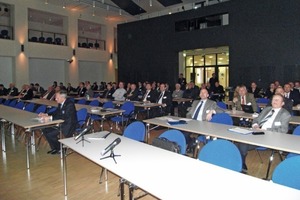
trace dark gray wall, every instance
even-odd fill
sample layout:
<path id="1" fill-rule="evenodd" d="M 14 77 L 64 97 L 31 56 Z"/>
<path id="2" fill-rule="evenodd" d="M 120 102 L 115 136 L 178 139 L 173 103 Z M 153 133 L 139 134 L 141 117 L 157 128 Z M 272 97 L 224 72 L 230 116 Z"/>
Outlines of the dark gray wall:
<path id="1" fill-rule="evenodd" d="M 248 84 L 252 81 L 256 81 L 261 86 L 266 87 L 271 81 L 278 80 L 282 83 L 290 80 L 294 81 L 300 78 L 299 65 L 300 67 L 300 4 L 299 0 L 290 0 L 286 1 L 278 0 L 233 0 L 228 2 L 166 16 L 124 24 L 118 26 L 118 67 L 119 80 L 127 82 L 153 80 L 168 82 L 172 84 L 177 81 L 178 73 L 178 52 L 183 50 L 190 49 L 214 47 L 228 45 L 230 53 L 230 85 L 234 86 L 241 83 Z M 175 33 L 175 22 L 180 20 L 200 17 L 221 13 L 229 13 L 229 25 L 220 27 L 198 30 L 187 32 L 179 32 Z"/>

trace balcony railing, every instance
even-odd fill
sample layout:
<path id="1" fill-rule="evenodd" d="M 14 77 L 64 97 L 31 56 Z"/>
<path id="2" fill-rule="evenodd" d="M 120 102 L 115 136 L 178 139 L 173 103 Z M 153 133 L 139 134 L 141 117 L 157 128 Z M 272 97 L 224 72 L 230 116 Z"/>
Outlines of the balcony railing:
<path id="1" fill-rule="evenodd" d="M 47 44 L 58 45 L 62 45 L 67 46 L 67 36 L 66 34 L 50 32 L 45 31 L 41 31 L 29 29 L 28 32 L 28 41 L 31 42 L 43 43 Z"/>
<path id="2" fill-rule="evenodd" d="M 13 40 L 13 34 L 14 36 L 13 31 L 13 27 L 11 26 L 0 25 L 0 39 L 4 39 Z"/>
<path id="3" fill-rule="evenodd" d="M 100 50 L 104 50 L 105 52 L 106 48 L 106 42 L 105 40 L 95 39 L 83 37 L 78 37 L 78 47 L 81 48 L 86 48 Z"/>

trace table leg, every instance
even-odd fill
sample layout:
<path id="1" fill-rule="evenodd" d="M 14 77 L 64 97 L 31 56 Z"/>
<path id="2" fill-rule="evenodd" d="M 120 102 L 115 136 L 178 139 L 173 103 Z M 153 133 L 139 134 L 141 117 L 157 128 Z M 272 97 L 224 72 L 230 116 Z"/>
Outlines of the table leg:
<path id="1" fill-rule="evenodd" d="M 35 152 L 35 133 L 36 132 L 32 131 L 31 138 L 31 150 L 34 155 Z"/>
<path id="2" fill-rule="evenodd" d="M 12 123 L 11 126 L 11 135 L 15 135 L 14 123 Z"/>
<path id="3" fill-rule="evenodd" d="M 123 200 L 124 200 L 125 195 L 124 192 L 124 185 L 125 181 L 122 177 L 120 180 L 120 199 Z"/>
<path id="4" fill-rule="evenodd" d="M 272 152 L 270 156 L 268 165 L 267 172 L 265 179 L 266 180 L 270 180 L 268 179 L 269 175 L 270 169 L 274 156 L 274 150 L 272 150 Z"/>
<path id="5" fill-rule="evenodd" d="M 1 120 L 1 126 L 2 124 L 1 128 L 2 142 L 2 151 L 5 152 L 6 152 L 5 136 L 4 125 L 5 121 L 3 120 Z"/>
<path id="6" fill-rule="evenodd" d="M 150 136 L 150 124 L 147 123 L 146 125 L 147 127 L 146 142 L 147 143 L 148 143 Z"/>
<path id="7" fill-rule="evenodd" d="M 62 147 L 62 151 L 61 149 L 63 160 L 63 174 L 64 190 L 64 194 L 66 198 L 67 195 L 67 170 L 66 155 L 66 149 L 63 149 L 63 145 Z M 62 143 L 61 144 L 62 146 Z"/>
<path id="8" fill-rule="evenodd" d="M 26 149 L 26 159 L 27 169 L 31 168 L 30 167 L 29 152 L 30 147 L 31 143 L 31 140 L 30 131 L 26 130 L 25 133 Z"/>
<path id="9" fill-rule="evenodd" d="M 101 123 L 101 131 L 103 131 L 103 124 L 104 118 L 102 116 Z"/>

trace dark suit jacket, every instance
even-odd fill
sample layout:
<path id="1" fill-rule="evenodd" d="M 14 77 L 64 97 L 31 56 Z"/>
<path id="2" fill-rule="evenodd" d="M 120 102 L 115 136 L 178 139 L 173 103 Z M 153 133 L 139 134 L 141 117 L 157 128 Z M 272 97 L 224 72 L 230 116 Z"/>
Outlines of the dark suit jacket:
<path id="1" fill-rule="evenodd" d="M 33 91 L 32 89 L 28 89 L 25 93 L 25 95 L 21 98 L 19 99 L 26 100 L 31 100 L 33 97 L 34 96 Z"/>
<path id="2" fill-rule="evenodd" d="M 112 99 L 113 99 L 113 96 L 112 96 L 115 91 L 112 87 L 110 90 L 105 90 L 103 94 L 103 98 Z"/>
<path id="3" fill-rule="evenodd" d="M 298 90 L 294 90 L 290 92 L 289 99 L 293 101 L 293 105 L 295 106 L 299 104 L 300 102 L 300 95 Z"/>
<path id="4" fill-rule="evenodd" d="M 81 88 L 78 88 L 78 94 L 80 97 L 84 97 L 87 89 L 84 87 L 84 89 L 83 87 L 81 91 Z"/>
<path id="5" fill-rule="evenodd" d="M 139 92 L 138 89 L 135 89 L 135 90 L 131 92 L 131 90 L 130 90 L 123 96 L 127 97 L 125 98 L 131 101 L 138 101 L 139 100 L 138 97 Z"/>
<path id="6" fill-rule="evenodd" d="M 62 133 L 63 133 L 65 137 L 71 137 L 75 131 L 77 126 L 77 114 L 76 110 L 75 105 L 72 100 L 68 99 L 66 99 L 64 103 L 62 109 L 60 104 L 54 113 L 52 114 L 53 120 L 57 120 L 60 119 L 64 120 L 64 121 L 61 126 Z"/>
<path id="7" fill-rule="evenodd" d="M 165 91 L 163 96 L 162 99 L 162 104 L 166 104 L 166 106 L 164 107 L 160 107 L 163 109 L 164 113 L 169 113 L 170 111 L 170 110 L 172 103 L 172 97 L 170 92 L 166 91 Z M 159 100 L 159 98 L 161 93 L 158 93 L 156 101 L 157 104 Z"/>
<path id="8" fill-rule="evenodd" d="M 288 132 L 289 122 L 291 115 L 286 109 L 282 108 L 281 108 L 274 120 L 272 126 L 272 128 L 268 129 L 268 130 L 281 133 L 286 133 Z M 269 114 L 272 109 L 271 105 L 270 107 L 268 107 L 264 108 L 257 118 L 254 119 L 252 124 L 258 124 Z"/>
<path id="9" fill-rule="evenodd" d="M 47 90 L 46 94 L 45 92 L 42 98 L 45 98 L 43 97 L 47 95 L 46 99 L 49 100 L 55 100 L 55 95 L 54 97 L 55 93 L 55 90 L 51 90 L 49 93 Z"/>
<path id="10" fill-rule="evenodd" d="M 254 98 L 261 98 L 260 91 L 259 87 L 258 89 L 257 87 L 253 92 L 251 87 L 250 89 L 249 87 L 248 92 L 254 95 Z"/>
<path id="11" fill-rule="evenodd" d="M 155 90 L 151 90 L 147 96 L 146 99 L 146 101 L 150 101 L 151 103 L 155 103 L 157 98 L 157 91 Z M 143 101 L 145 97 L 145 96 L 147 93 L 147 91 L 145 91 L 145 94 L 144 92 L 143 96 L 141 100 Z"/>
<path id="12" fill-rule="evenodd" d="M 19 93 L 17 88 L 15 87 L 13 88 L 8 88 L 7 93 L 8 91 L 8 95 L 13 96 L 17 96 L 18 94 Z"/>
<path id="13" fill-rule="evenodd" d="M 2 89 L 4 90 L 0 90 L 0 96 L 4 96 L 7 95 L 7 89 L 5 88 Z"/>
<path id="14" fill-rule="evenodd" d="M 205 111 L 215 110 L 217 114 L 218 113 L 222 113 L 225 111 L 223 110 L 217 106 L 216 102 L 211 100 L 207 99 L 206 103 L 204 105 L 202 116 L 202 120 L 205 121 L 206 121 L 207 112 Z M 192 106 L 189 110 L 187 114 L 186 115 L 187 118 L 192 118 L 194 113 L 196 109 L 198 104 L 201 100 L 195 100 L 194 102 L 193 100 Z"/>

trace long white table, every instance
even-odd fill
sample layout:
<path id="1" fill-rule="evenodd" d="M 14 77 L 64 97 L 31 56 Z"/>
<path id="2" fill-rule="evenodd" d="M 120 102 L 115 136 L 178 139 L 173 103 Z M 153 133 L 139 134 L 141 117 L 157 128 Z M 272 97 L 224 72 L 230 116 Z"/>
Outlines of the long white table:
<path id="1" fill-rule="evenodd" d="M 289 134 L 282 134 L 274 132 L 268 131 L 263 131 L 266 133 L 263 135 L 251 135 L 253 134 L 246 135 L 240 134 L 227 130 L 236 126 L 233 126 L 215 123 L 204 121 L 199 121 L 195 120 L 187 119 L 187 124 L 177 125 L 169 125 L 167 122 L 167 118 L 178 119 L 184 119 L 177 117 L 158 117 L 160 118 L 155 118 L 144 120 L 148 127 L 148 132 L 147 137 L 149 137 L 149 125 L 151 124 L 179 130 L 194 133 L 201 135 L 205 135 L 213 137 L 225 139 L 238 142 L 261 146 L 282 151 L 290 152 L 300 154 L 300 137 Z"/>
<path id="2" fill-rule="evenodd" d="M 30 136 L 27 138 L 26 149 L 26 164 L 28 170 L 30 168 L 29 153 L 29 149 L 31 145 L 33 147 L 33 152 L 34 150 L 34 130 L 43 128 L 47 127 L 58 126 L 65 121 L 61 120 L 56 120 L 44 122 L 37 120 L 37 114 L 18 109 L 14 108 L 8 106 L 0 105 L 0 118 L 2 122 L 2 126 L 1 130 L 2 134 L 2 151 L 6 151 L 5 143 L 5 139 L 4 122 L 7 121 L 12 123 L 12 127 L 14 124 L 24 128 L 26 136 Z M 31 139 L 30 141 L 30 137 L 31 135 Z"/>
<path id="3" fill-rule="evenodd" d="M 198 199 L 229 199 L 233 200 L 238 199 L 281 199 L 298 200 L 300 196 L 300 191 L 294 189 L 236 172 L 210 164 L 185 156 L 171 152 L 143 143 L 132 140 L 115 134 L 111 134 L 104 140 L 92 140 L 83 147 L 72 138 L 59 140 L 63 145 L 72 149 L 76 152 L 102 167 L 107 169 L 118 176 L 123 178 L 138 186 L 145 191 L 160 199 L 169 200 Z M 121 156 L 116 158 L 117 164 L 111 159 L 100 160 L 101 157 L 100 152 L 118 137 L 121 138 L 121 142 L 114 150 L 115 154 L 120 154 Z M 63 164 L 65 196 L 67 196 L 67 186 L 66 157 L 64 156 Z M 108 132 L 93 133 L 95 138 L 104 135 Z M 86 135 L 86 139 L 92 135 Z"/>

